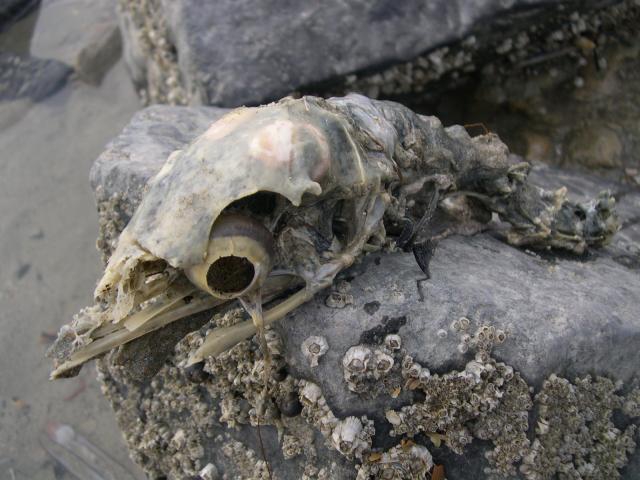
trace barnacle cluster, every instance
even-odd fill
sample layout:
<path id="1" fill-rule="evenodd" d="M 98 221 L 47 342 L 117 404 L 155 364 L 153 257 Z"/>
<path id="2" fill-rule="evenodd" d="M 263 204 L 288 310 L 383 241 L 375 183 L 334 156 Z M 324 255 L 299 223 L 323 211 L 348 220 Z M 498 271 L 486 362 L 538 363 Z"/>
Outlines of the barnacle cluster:
<path id="1" fill-rule="evenodd" d="M 155 0 L 146 0 L 135 2 L 124 0 L 119 0 L 118 5 L 122 22 L 122 28 L 131 33 L 125 54 L 126 57 L 142 57 L 140 58 L 128 58 L 129 67 L 143 60 L 146 65 L 136 67 L 144 70 L 143 72 L 131 71 L 135 81 L 144 84 L 138 85 L 139 92 L 144 104 L 155 103 L 166 103 L 174 105 L 180 105 L 188 103 L 190 96 L 185 88 L 178 64 L 177 53 L 167 25 L 167 19 L 163 13 L 162 2 Z"/>
<path id="2" fill-rule="evenodd" d="M 283 457 L 287 460 L 291 459 L 303 453 L 303 446 L 299 438 L 293 435 L 285 434 L 282 440 L 282 449 Z"/>
<path id="3" fill-rule="evenodd" d="M 215 440 L 224 446 L 222 446 L 222 452 L 231 462 L 242 478 L 246 478 L 254 480 L 269 480 L 270 476 L 267 464 L 264 460 L 260 459 L 254 450 L 248 448 L 242 443 L 236 440 L 225 439 L 221 436 Z"/>
<path id="4" fill-rule="evenodd" d="M 427 478 L 427 474 L 432 470 L 434 463 L 431 455 L 426 447 L 416 444 L 410 440 L 406 440 L 382 453 L 374 453 L 370 454 L 365 462 L 357 467 L 358 471 L 356 480 L 368 480 L 372 478 L 390 480 L 420 479 Z"/>
<path id="5" fill-rule="evenodd" d="M 197 476 L 211 461 L 205 461 L 203 443 L 204 432 L 212 431 L 217 422 L 211 412 L 208 396 L 199 388 L 199 384 L 191 382 L 180 368 L 169 364 L 165 365 L 156 377 L 147 385 L 141 385 L 129 381 L 128 377 L 107 360 L 98 362 L 99 374 L 103 392 L 118 414 L 118 421 L 125 434 L 125 439 L 130 447 L 132 459 L 144 468 L 149 478 L 159 478 L 168 474 L 173 478 L 184 478 L 184 476 Z M 175 422 L 175 418 L 180 418 L 181 422 Z"/>
<path id="6" fill-rule="evenodd" d="M 508 384 L 502 391 L 503 395 L 499 407 L 482 413 L 472 425 L 471 430 L 474 437 L 484 440 L 490 440 L 493 444 L 493 448 L 485 453 L 490 466 L 485 469 L 486 474 L 505 475 L 515 475 L 515 463 L 520 461 L 530 445 L 527 435 L 529 425 L 528 412 L 531 407 L 531 401 L 528 384 L 510 367 L 506 365 L 503 377 Z"/>
<path id="7" fill-rule="evenodd" d="M 351 416 L 341 420 L 334 415 L 327 403 L 319 386 L 311 381 L 300 380 L 298 384 L 300 389 L 300 400 L 303 406 L 302 415 L 306 420 L 320 430 L 322 434 L 333 448 L 349 459 L 362 459 L 364 453 L 371 449 L 372 439 L 375 432 L 373 422 L 365 416 L 359 418 Z"/>
<path id="8" fill-rule="evenodd" d="M 336 466 L 333 461 L 329 466 L 319 467 L 311 463 L 306 464 L 302 475 L 301 480 L 332 480 L 339 477 L 336 476 L 334 471 Z"/>
<path id="9" fill-rule="evenodd" d="M 626 464 L 628 457 L 635 449 L 634 435 L 636 430 L 636 425 L 630 425 L 624 430 L 617 428 L 612 421 L 612 414 L 617 410 L 634 411 L 624 407 L 637 401 L 638 394 L 636 389 L 626 400 L 617 393 L 623 385 L 602 377 L 593 378 L 589 376 L 577 379 L 572 383 L 565 379 L 552 374 L 543 384 L 542 389 L 536 396 L 536 402 L 538 406 L 538 420 L 536 430 L 536 437 L 520 468 L 527 480 L 547 479 L 559 474 L 560 478 L 575 479 L 613 479 L 621 477 L 618 470 Z"/>
<path id="10" fill-rule="evenodd" d="M 351 289 L 350 283 L 344 280 L 336 282 L 335 286 L 325 299 L 325 305 L 330 308 L 335 308 L 340 309 L 344 308 L 348 305 L 354 305 L 354 299 L 353 295 L 349 293 Z"/>
<path id="11" fill-rule="evenodd" d="M 236 427 L 243 424 L 271 424 L 280 417 L 279 404 L 283 404 L 295 389 L 293 378 L 288 375 L 280 375 L 286 365 L 283 358 L 283 343 L 279 334 L 273 330 L 267 330 L 265 334 L 266 343 L 271 357 L 271 375 L 267 385 L 264 384 L 265 358 L 255 339 L 243 341 L 217 357 L 208 357 L 204 363 L 203 370 L 209 377 L 209 381 L 203 384 L 212 398 L 220 402 L 221 415 L 218 420 L 230 427 Z M 176 349 L 176 362 L 185 363 L 191 352 L 201 344 L 208 331 L 218 326 L 228 326 L 242 320 L 242 313 L 240 309 L 232 309 L 224 314 L 215 316 L 214 321 L 206 325 L 201 329 L 186 336 Z"/>
<path id="12" fill-rule="evenodd" d="M 515 472 L 513 464 L 520 459 L 523 449 L 527 447 L 528 412 L 532 405 L 527 383 L 509 366 L 490 357 L 483 362 L 476 359 L 468 362 L 462 371 L 452 371 L 442 375 L 432 374 L 408 356 L 403 361 L 402 373 L 408 388 L 421 390 L 425 395 L 424 401 L 386 412 L 386 419 L 393 425 L 392 436 L 415 435 L 422 432 L 444 441 L 447 447 L 459 454 L 463 453 L 465 447 L 476 437 L 494 442 L 495 448 L 487 457 L 496 470 L 507 474 Z"/>
<path id="13" fill-rule="evenodd" d="M 96 243 L 97 248 L 101 254 L 101 261 L 106 265 L 108 259 L 116 248 L 118 237 L 132 216 L 134 211 L 134 203 L 138 203 L 140 199 L 129 199 L 121 193 L 107 194 L 103 186 L 99 185 L 95 188 L 95 194 L 98 217 L 99 233 Z"/>
<path id="14" fill-rule="evenodd" d="M 104 393 L 112 402 L 117 412 L 135 461 L 144 467 L 149 478 L 171 477 L 179 478 L 213 475 L 217 468 L 205 450 L 205 440 L 220 429 L 221 424 L 233 430 L 248 424 L 274 424 L 284 432 L 282 447 L 285 454 L 290 459 L 301 452 L 300 439 L 286 429 L 287 416 L 298 415 L 296 386 L 292 377 L 283 372 L 283 343 L 276 331 L 267 330 L 267 344 L 271 354 L 273 373 L 265 390 L 263 380 L 264 360 L 256 338 L 241 342 L 224 354 L 205 363 L 184 367 L 184 363 L 193 347 L 202 341 L 208 330 L 216 326 L 233 324 L 243 318 L 239 310 L 231 310 L 224 314 L 219 314 L 199 330 L 188 335 L 176 346 L 175 354 L 148 384 L 131 383 L 123 370 L 108 360 L 99 362 Z M 230 437 L 218 435 L 214 440 L 241 478 L 262 479 L 269 478 L 265 462 L 245 445 Z M 126 392 L 119 389 L 122 384 L 127 384 Z M 295 401 L 291 406 L 291 395 Z"/>
<path id="15" fill-rule="evenodd" d="M 392 370 L 399 371 L 401 340 L 397 334 L 387 334 L 381 347 L 373 347 L 363 344 L 353 346 L 348 349 L 342 359 L 343 375 L 349 389 L 356 393 L 375 396 L 383 392 L 391 394 L 401 386 L 397 375 L 391 375 Z"/>
<path id="16" fill-rule="evenodd" d="M 495 448 L 486 455 L 490 464 L 487 473 L 514 474 L 516 470 L 514 465 L 520 460 L 529 443 L 526 434 L 528 427 L 528 412 L 532 405 L 528 385 L 512 367 L 502 362 L 497 362 L 491 355 L 492 347 L 506 340 L 506 333 L 490 325 L 482 325 L 470 334 L 471 321 L 464 317 L 452 322 L 451 328 L 460 335 L 459 351 L 466 352 L 471 348 L 476 352 L 475 358 L 467 363 L 462 371 L 453 370 L 443 374 L 434 374 L 406 354 L 402 360 L 401 371 L 405 389 L 422 391 L 425 397 L 423 401 L 414 403 L 397 410 L 389 410 L 384 414 L 392 427 L 391 436 L 425 434 L 439 442 L 443 441 L 452 451 L 461 454 L 474 437 L 493 442 Z"/>
<path id="17" fill-rule="evenodd" d="M 628 416 L 632 418 L 636 418 L 640 417 L 640 387 L 636 387 L 630 392 L 626 396 L 622 408 L 623 413 Z"/>
<path id="18" fill-rule="evenodd" d="M 485 358 L 491 351 L 494 346 L 501 344 L 507 339 L 508 331 L 497 329 L 492 325 L 483 325 L 472 334 L 468 333 L 471 326 L 471 321 L 466 317 L 461 317 L 452 322 L 450 326 L 451 330 L 459 334 L 460 338 L 457 348 L 460 353 L 465 353 L 471 350 L 479 353 Z M 446 330 L 440 330 L 438 335 L 446 338 Z"/>
<path id="19" fill-rule="evenodd" d="M 605 9 L 596 9 L 590 12 L 559 8 L 550 15 L 550 10 L 546 10 L 547 16 L 556 17 L 540 21 L 530 21 L 527 29 L 513 28 L 509 31 L 500 28 L 500 35 L 470 35 L 455 44 L 437 48 L 404 63 L 394 64 L 382 71 L 360 75 L 352 74 L 345 76 L 341 85 L 334 87 L 331 93 L 360 92 L 374 98 L 414 97 L 430 97 L 463 83 L 472 73 L 481 69 L 484 76 L 497 84 L 507 76 L 533 76 L 546 73 L 550 64 L 559 65 L 561 61 L 579 67 L 588 61 L 588 53 L 602 45 L 590 44 L 585 48 L 580 48 L 589 38 L 598 38 L 598 43 L 605 44 L 609 31 L 617 27 L 616 20 L 630 16 L 637 4 L 630 0 Z M 598 59 L 598 70 L 607 69 L 606 59 Z"/>
<path id="20" fill-rule="evenodd" d="M 250 424 L 274 425 L 278 430 L 283 456 L 287 462 L 296 462 L 304 480 L 344 479 L 344 473 L 317 453 L 313 442 L 317 431 L 327 446 L 355 465 L 357 480 L 423 478 L 433 469 L 433 460 L 427 447 L 418 443 L 418 434 L 425 434 L 436 446 L 441 443 L 458 454 L 475 438 L 492 442 L 493 448 L 486 453 L 488 478 L 517 475 L 532 480 L 560 477 L 580 479 L 618 478 L 618 472 L 634 449 L 634 424 L 621 431 L 611 420 L 614 412 L 621 412 L 628 418 L 640 414 L 640 387 L 620 396 L 621 384 L 600 377 L 578 379 L 573 383 L 552 374 L 535 398 L 535 436 L 530 444 L 527 434 L 533 404 L 529 386 L 512 367 L 492 358 L 491 348 L 504 340 L 502 331 L 486 324 L 473 329 L 470 322 L 460 319 L 451 326 L 460 339 L 476 353 L 460 371 L 432 372 L 405 352 L 399 334 L 387 334 L 380 346 L 357 345 L 346 352 L 344 364 L 361 374 L 363 381 L 377 382 L 395 380 L 403 389 L 421 392 L 409 405 L 384 412 L 392 427 L 391 436 L 399 437 L 399 443 L 388 449 L 373 448 L 374 422 L 366 416 L 336 417 L 317 382 L 294 378 L 285 371 L 283 342 L 277 331 L 267 330 L 267 341 L 275 370 L 265 389 L 262 371 L 264 360 L 256 339 L 241 342 L 224 354 L 195 368 L 182 366 L 189 353 L 214 326 L 232 325 L 241 319 L 240 311 L 230 310 L 181 340 L 170 360 L 148 384 L 135 384 L 110 360 L 99 362 L 104 392 L 113 403 L 136 462 L 143 465 L 149 478 L 184 478 L 189 476 L 214 479 L 220 473 L 253 480 L 269 479 L 267 464 L 258 452 L 228 433 Z M 390 357 L 394 366 L 383 376 L 371 366 Z"/>

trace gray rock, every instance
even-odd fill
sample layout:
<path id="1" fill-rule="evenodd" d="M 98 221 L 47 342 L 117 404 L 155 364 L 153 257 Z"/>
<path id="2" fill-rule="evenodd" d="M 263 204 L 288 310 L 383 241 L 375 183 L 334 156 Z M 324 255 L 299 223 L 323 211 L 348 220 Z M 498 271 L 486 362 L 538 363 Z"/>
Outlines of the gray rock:
<path id="1" fill-rule="evenodd" d="M 31 42 L 31 53 L 35 56 L 54 59 L 67 64 L 75 70 L 79 77 L 90 83 L 98 83 L 119 57 L 121 48 L 121 41 L 116 14 L 116 2 L 112 0 L 45 0 L 43 2 Z"/>
<path id="2" fill-rule="evenodd" d="M 282 322 L 281 327 L 288 344 L 298 346 L 310 335 L 324 335 L 331 346 L 317 369 L 310 369 L 299 348 L 288 348 L 288 362 L 302 378 L 312 378 L 320 383 L 327 399 L 342 416 L 358 410 L 373 411 L 372 404 L 347 391 L 341 378 L 336 378 L 334 370 L 349 347 L 361 343 L 362 333 L 392 324 L 393 318 L 406 317 L 398 331 L 403 340 L 403 347 L 418 361 L 436 372 L 450 369 L 453 362 L 458 369 L 471 357 L 455 350 L 460 338 L 449 329 L 452 321 L 467 316 L 475 325 L 490 324 L 511 333 L 504 345 L 496 348 L 496 357 L 517 369 L 530 384 L 537 386 L 551 373 L 572 377 L 595 372 L 625 381 L 633 380 L 640 362 L 640 320 L 640 277 L 637 270 L 620 264 L 605 251 L 586 259 L 559 258 L 551 254 L 541 255 L 504 246 L 502 242 L 488 235 L 479 235 L 471 238 L 458 236 L 444 240 L 438 247 L 430 265 L 431 278 L 427 280 L 411 255 L 401 253 L 369 256 L 358 266 L 344 273 L 343 278 L 352 278 L 350 293 L 356 301 L 342 309 L 329 309 L 324 306 L 324 298 L 319 298 Z M 380 305 L 374 314 L 367 313 L 364 306 L 373 302 Z M 439 329 L 448 333 L 444 339 L 437 336 Z"/>
<path id="3" fill-rule="evenodd" d="M 192 107 L 152 106 L 137 112 L 123 131 L 106 146 L 105 150 L 95 162 L 91 170 L 90 177 L 91 184 L 94 190 L 99 186 L 108 197 L 119 193 L 130 199 L 137 198 L 143 186 L 160 168 L 170 153 L 185 146 L 189 141 L 203 132 L 208 125 L 223 115 L 228 110 L 209 107 Z"/>
<path id="4" fill-rule="evenodd" d="M 534 15 L 542 12 L 557 13 L 553 5 L 567 4 L 567 13 L 573 8 L 587 9 L 603 4 L 591 1 L 580 4 L 564 1 L 516 0 L 512 1 L 490 0 L 479 2 L 465 0 L 424 2 L 417 0 L 402 2 L 391 0 L 310 3 L 248 0 L 216 2 L 149 0 L 141 5 L 126 5 L 121 14 L 126 56 L 136 84 L 141 88 L 149 88 L 149 99 L 154 102 L 177 101 L 223 106 L 261 103 L 278 98 L 298 89 L 364 71 L 379 71 L 390 65 L 406 62 L 437 47 L 459 41 L 470 34 L 489 30 L 488 24 L 499 25 L 503 34 L 506 25 L 518 34 L 524 25 L 529 26 Z M 183 91 L 168 95 L 166 81 L 179 85 Z"/>
<path id="5" fill-rule="evenodd" d="M 494 357 L 514 367 L 536 391 L 552 372 L 570 378 L 587 374 L 603 375 L 632 384 L 640 359 L 640 225 L 637 214 L 640 208 L 640 191 L 582 174 L 541 166 L 535 166 L 532 179 L 547 188 L 565 186 L 578 198 L 594 196 L 601 188 L 617 190 L 622 227 L 612 245 L 579 258 L 549 251 L 533 252 L 511 247 L 488 232 L 471 237 L 453 236 L 440 242 L 430 263 L 430 277 L 426 279 L 410 253 L 371 254 L 339 277 L 347 283 L 354 302 L 341 308 L 330 308 L 325 303 L 326 292 L 288 316 L 276 327 L 285 342 L 288 371 L 295 377 L 317 382 L 335 416 L 366 415 L 375 422 L 376 431 L 375 446 L 388 448 L 398 441 L 390 435 L 384 412 L 416 401 L 409 390 L 394 399 L 387 395 L 359 395 L 349 391 L 342 375 L 342 357 L 351 346 L 361 343 L 375 344 L 386 333 L 399 333 L 406 353 L 436 374 L 463 368 L 473 355 L 458 352 L 459 335 L 450 329 L 451 322 L 463 316 L 470 318 L 472 329 L 486 323 L 509 332 L 508 340 L 494 350 Z M 161 167 L 167 155 L 201 132 L 225 110 L 204 107 L 196 108 L 157 106 L 140 111 L 119 137 L 113 140 L 92 168 L 91 181 L 105 210 L 109 208 L 108 200 L 116 195 L 129 207 L 104 213 L 123 225 L 140 198 L 144 183 Z M 137 438 L 135 416 L 143 414 L 127 403 L 141 404 L 127 376 L 107 363 L 102 376 L 126 437 Z M 486 443 L 475 440 L 462 457 L 426 442 L 437 463 L 445 463 L 448 479 L 484 478 Z M 273 429 L 263 428 L 265 448 L 273 468 L 284 478 L 300 478 L 302 464 L 297 460 L 289 463 L 281 459 Z M 219 452 L 220 446 L 212 437 L 227 433 L 219 423 L 200 439 L 207 461 L 232 469 Z M 312 334 L 327 338 L 329 350 L 312 369 L 299 347 Z M 154 341 L 142 339 L 138 348 L 134 341 L 126 351 L 125 368 L 145 368 Z M 177 374 L 172 359 L 161 373 L 157 392 L 142 389 L 141 398 L 171 398 L 171 384 Z M 352 478 L 342 456 L 325 448 L 316 434 L 320 463 L 328 467 L 332 461 L 337 462 L 332 478 Z M 136 440 L 129 441 L 135 457 L 158 476 L 163 470 L 158 461 L 138 453 Z M 259 452 L 255 431 L 245 428 L 231 435 Z M 638 478 L 637 454 L 624 472 L 624 478 Z M 199 398 L 179 389 L 181 402 L 197 404 Z M 168 427 L 175 430 L 185 422 L 184 418 Z M 145 435 L 153 433 L 154 425 L 146 425 Z"/>
<path id="6" fill-rule="evenodd" d="M 53 93 L 63 86 L 71 72 L 70 68 L 58 61 L 41 59 L 0 52 L 0 101 L 11 101 L 21 99 L 33 101 L 38 101 Z"/>

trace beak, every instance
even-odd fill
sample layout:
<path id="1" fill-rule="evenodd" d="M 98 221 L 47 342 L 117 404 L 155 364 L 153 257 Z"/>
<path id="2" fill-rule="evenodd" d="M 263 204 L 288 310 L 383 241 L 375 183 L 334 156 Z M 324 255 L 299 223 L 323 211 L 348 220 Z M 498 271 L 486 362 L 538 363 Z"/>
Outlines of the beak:
<path id="1" fill-rule="evenodd" d="M 62 378 L 69 375 L 71 371 L 93 358 L 105 353 L 118 346 L 127 343 L 148 333 L 163 327 L 176 320 L 220 306 L 224 301 L 198 292 L 187 281 L 178 281 L 168 287 L 165 292 L 146 302 L 146 306 L 140 310 L 126 317 L 117 323 L 107 323 L 91 332 L 89 338 L 90 342 L 76 350 L 57 366 L 50 376 L 51 379 Z M 61 334 L 56 342 L 63 341 L 60 337 L 65 334 Z"/>
<path id="2" fill-rule="evenodd" d="M 170 285 L 166 292 L 149 301 L 146 307 L 126 317 L 116 324 L 108 323 L 92 332 L 90 337 L 92 341 L 74 352 L 58 365 L 50 375 L 51 379 L 62 378 L 66 377 L 75 369 L 90 360 L 120 346 L 181 319 L 206 311 L 220 308 L 230 301 L 217 298 L 196 289 L 183 278 Z M 274 275 L 266 279 L 263 288 L 263 299 L 267 302 L 273 300 L 289 290 L 300 286 L 300 279 L 292 275 Z"/>

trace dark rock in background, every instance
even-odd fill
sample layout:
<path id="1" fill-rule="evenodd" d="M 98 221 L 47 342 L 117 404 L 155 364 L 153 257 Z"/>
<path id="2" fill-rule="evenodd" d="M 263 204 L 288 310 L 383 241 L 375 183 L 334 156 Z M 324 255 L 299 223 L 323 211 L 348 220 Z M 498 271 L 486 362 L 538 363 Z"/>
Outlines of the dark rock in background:
<path id="1" fill-rule="evenodd" d="M 640 132 L 638 128 L 640 69 L 640 57 L 636 39 L 640 15 L 640 6 L 634 0 L 578 1 L 521 1 L 389 2 L 324 2 L 322 6 L 249 1 L 203 4 L 190 0 L 177 1 L 149 0 L 141 4 L 124 3 L 119 16 L 124 39 L 124 55 L 137 88 L 147 103 L 192 104 L 235 106 L 268 102 L 289 94 L 343 95 L 353 91 L 375 98 L 394 99 L 421 113 L 435 114 L 446 123 L 473 124 L 499 133 L 517 154 L 565 168 L 580 167 L 620 181 L 640 184 L 638 161 Z"/>
<path id="2" fill-rule="evenodd" d="M 12 23 L 20 19 L 38 6 L 41 0 L 0 0 L 0 32 Z"/>
<path id="3" fill-rule="evenodd" d="M 640 155 L 640 61 L 640 45 L 637 40 L 637 31 L 640 24 L 640 4 L 628 1 L 592 14 L 574 15 L 563 25 L 559 25 L 543 39 L 529 29 L 514 38 L 506 38 L 500 46 L 501 55 L 472 78 L 453 95 L 444 94 L 427 105 L 413 106 L 438 116 L 446 122 L 459 123 L 483 122 L 486 128 L 497 132 L 513 151 L 529 159 L 565 168 L 581 168 L 607 178 L 640 185 L 640 173 L 637 160 Z M 524 43 L 539 49 L 523 56 L 519 45 Z M 510 70 L 505 63 L 510 58 L 516 60 Z M 412 103 L 408 95 L 403 101 Z"/>
<path id="4" fill-rule="evenodd" d="M 391 65 L 407 62 L 440 46 L 457 42 L 477 31 L 517 32 L 531 24 L 534 18 L 544 23 L 544 16 L 556 15 L 555 5 L 567 12 L 604 6 L 602 2 L 586 2 L 525 0 L 472 2 L 465 0 L 426 2 L 414 0 L 399 3 L 393 0 L 309 3 L 247 0 L 215 2 L 151 0 L 143 5 L 125 5 L 121 17 L 126 54 L 136 84 L 143 88 L 150 88 L 149 101 L 167 101 L 166 86 L 158 85 L 168 80 L 180 85 L 184 92 L 174 95 L 173 100 L 222 106 L 257 104 L 276 99 L 301 88 L 365 71 L 380 71 Z"/>
<path id="5" fill-rule="evenodd" d="M 63 86 L 71 72 L 70 68 L 62 63 L 55 60 L 41 59 L 0 52 L 0 101 L 9 101 L 23 99 L 34 101 L 39 101 L 56 91 Z"/>
<path id="6" fill-rule="evenodd" d="M 476 327 L 486 323 L 510 331 L 509 339 L 494 351 L 495 357 L 514 367 L 536 390 L 551 372 L 569 377 L 594 373 L 630 383 L 636 375 L 640 357 L 640 274 L 640 190 L 592 176 L 537 165 L 531 179 L 548 189 L 565 185 L 576 198 L 592 197 L 603 187 L 617 192 L 622 228 L 610 246 L 579 258 L 551 251 L 533 252 L 514 248 L 486 233 L 471 237 L 453 236 L 440 242 L 430 263 L 431 278 L 426 279 L 411 254 L 372 254 L 339 277 L 348 283 L 354 302 L 340 310 L 325 305 L 326 291 L 276 325 L 286 344 L 286 358 L 290 374 L 318 383 L 331 409 L 340 417 L 365 414 L 376 421 L 376 445 L 388 447 L 392 442 L 383 412 L 412 401 L 406 391 L 394 400 L 388 394 L 366 399 L 349 391 L 342 376 L 342 358 L 348 348 L 359 343 L 364 334 L 389 324 L 393 318 L 406 317 L 395 326 L 408 353 L 435 373 L 462 368 L 472 357 L 457 350 L 459 340 L 449 327 L 452 321 L 467 315 Z M 91 179 L 98 198 L 101 221 L 101 246 L 107 253 L 139 201 L 144 183 L 161 167 L 170 152 L 183 146 L 223 113 L 222 109 L 157 106 L 140 111 L 119 137 L 112 141 L 93 167 Z M 428 445 L 437 463 L 445 463 L 449 479 L 483 478 L 485 444 L 476 440 L 462 457 Z M 102 374 L 125 436 L 133 435 L 136 412 L 124 408 L 132 385 L 124 374 L 112 378 L 106 370 Z M 297 462 L 282 462 L 273 429 L 263 428 L 265 447 L 274 469 L 286 478 L 298 478 L 301 466 Z M 325 336 L 330 347 L 317 368 L 310 368 L 299 347 L 312 334 Z M 225 465 L 218 451 L 220 444 L 211 439 L 225 431 L 220 424 L 210 436 L 200 438 L 207 461 Z M 123 367 L 112 365 L 116 372 L 148 361 L 136 357 L 136 341 L 128 345 Z M 231 435 L 258 451 L 254 429 L 245 428 Z M 343 459 L 334 451 L 323 449 L 319 455 L 323 466 L 335 461 L 345 469 Z M 634 459 L 623 478 L 637 478 L 637 463 Z M 148 339 L 139 343 L 140 356 L 149 357 Z M 348 470 L 335 470 L 336 478 L 350 478 Z M 142 393 L 142 399 L 169 393 L 161 388 L 156 394 Z M 159 467 L 146 457 L 145 467 L 152 470 Z M 172 432 L 180 427 L 182 420 L 169 427 Z M 169 381 L 162 372 L 158 385 Z M 375 301 L 378 309 L 366 308 Z M 196 401 L 187 395 L 182 402 Z M 131 442 L 134 453 L 138 439 Z"/>

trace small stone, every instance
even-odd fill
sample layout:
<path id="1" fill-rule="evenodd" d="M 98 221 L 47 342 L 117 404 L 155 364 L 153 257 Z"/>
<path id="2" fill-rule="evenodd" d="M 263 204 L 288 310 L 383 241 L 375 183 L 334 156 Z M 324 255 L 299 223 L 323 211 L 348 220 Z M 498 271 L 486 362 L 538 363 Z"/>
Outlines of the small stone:
<path id="1" fill-rule="evenodd" d="M 80 78 L 96 85 L 120 56 L 121 40 L 116 13 L 116 0 L 47 0 L 42 2 L 42 7 L 37 20 L 31 42 L 31 52 L 35 57 L 55 59 L 73 68 Z"/>

